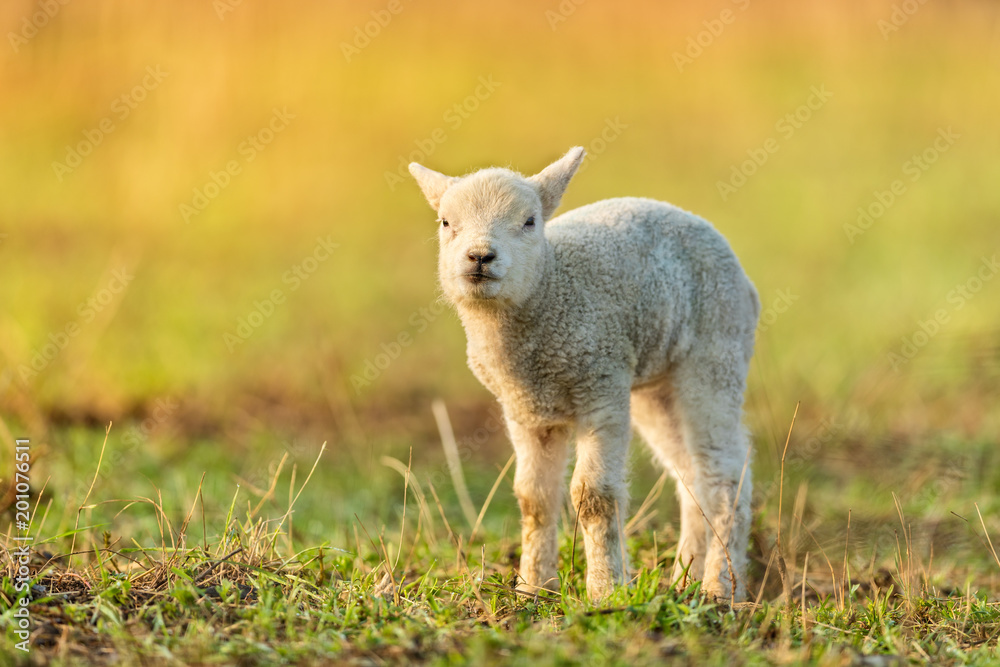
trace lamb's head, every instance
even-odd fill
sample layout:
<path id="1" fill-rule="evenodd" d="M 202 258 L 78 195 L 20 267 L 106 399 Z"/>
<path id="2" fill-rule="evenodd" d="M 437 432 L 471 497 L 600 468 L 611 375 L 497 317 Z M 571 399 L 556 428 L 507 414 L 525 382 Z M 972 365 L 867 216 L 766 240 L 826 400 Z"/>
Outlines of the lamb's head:
<path id="1" fill-rule="evenodd" d="M 446 297 L 456 305 L 504 308 L 520 305 L 528 298 L 543 276 L 547 252 L 544 225 L 558 206 L 569 181 L 581 163 L 585 151 L 577 146 L 535 176 L 525 177 L 510 170 L 498 168 L 484 169 L 463 177 L 449 177 L 412 162 L 409 168 L 432 207 L 437 211 L 439 226 L 439 278 Z"/>

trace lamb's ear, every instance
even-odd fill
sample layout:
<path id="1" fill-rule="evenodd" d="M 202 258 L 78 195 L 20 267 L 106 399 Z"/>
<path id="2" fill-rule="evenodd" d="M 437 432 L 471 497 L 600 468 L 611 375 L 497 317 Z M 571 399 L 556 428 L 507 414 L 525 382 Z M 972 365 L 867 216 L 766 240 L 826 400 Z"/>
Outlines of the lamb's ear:
<path id="1" fill-rule="evenodd" d="M 455 177 L 450 177 L 425 167 L 415 162 L 409 163 L 409 170 L 417 182 L 432 208 L 437 211 L 439 207 L 441 197 L 449 187 L 460 179 Z"/>
<path id="2" fill-rule="evenodd" d="M 585 154 L 584 148 L 578 146 L 571 149 L 561 158 L 547 167 L 539 173 L 529 179 L 538 188 L 543 208 L 543 218 L 548 219 L 558 207 L 562 196 L 567 187 L 570 180 L 580 165 Z"/>

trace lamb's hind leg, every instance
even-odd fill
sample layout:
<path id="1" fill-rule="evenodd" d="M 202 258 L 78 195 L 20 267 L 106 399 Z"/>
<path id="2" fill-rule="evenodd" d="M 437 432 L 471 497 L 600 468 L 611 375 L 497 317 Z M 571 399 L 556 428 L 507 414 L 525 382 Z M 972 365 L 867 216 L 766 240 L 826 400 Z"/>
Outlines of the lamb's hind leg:
<path id="1" fill-rule="evenodd" d="M 751 485 L 749 440 L 741 422 L 746 368 L 742 350 L 735 347 L 727 354 L 725 349 L 713 348 L 713 356 L 690 360 L 679 370 L 677 380 L 677 398 L 692 466 L 692 478 L 685 482 L 694 494 L 708 522 L 706 537 L 707 545 L 702 589 L 714 597 L 741 600 L 745 597 L 745 582 L 750 525 Z"/>
<path id="2" fill-rule="evenodd" d="M 564 426 L 540 427 L 524 426 L 508 419 L 508 425 L 517 460 L 514 484 L 514 489 L 522 514 L 522 554 L 520 564 L 521 589 L 533 593 L 540 588 L 559 591 L 557 527 L 563 491 L 569 428 Z"/>
<path id="3" fill-rule="evenodd" d="M 633 423 L 656 457 L 675 480 L 680 509 L 680 532 L 673 572 L 673 580 L 680 580 L 685 573 L 689 578 L 700 580 L 703 576 L 707 542 L 707 525 L 698 502 L 693 495 L 694 468 L 683 435 L 682 424 L 672 383 L 665 381 L 657 385 L 642 388 L 633 392 L 631 412 Z"/>

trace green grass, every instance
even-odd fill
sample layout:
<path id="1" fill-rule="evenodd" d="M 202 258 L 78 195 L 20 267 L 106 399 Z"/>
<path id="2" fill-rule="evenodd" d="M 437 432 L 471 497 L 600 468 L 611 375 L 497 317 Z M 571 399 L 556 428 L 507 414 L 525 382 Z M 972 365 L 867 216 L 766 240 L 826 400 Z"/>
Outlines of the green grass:
<path id="1" fill-rule="evenodd" d="M 980 473 L 997 469 L 990 443 L 911 443 L 910 466 L 883 478 L 882 486 L 822 479 L 830 467 L 806 458 L 811 438 L 794 437 L 786 460 L 782 548 L 776 549 L 778 471 L 759 461 L 750 602 L 733 607 L 705 600 L 696 583 L 669 579 L 676 538 L 676 506 L 640 447 L 633 455 L 634 525 L 626 545 L 635 570 L 631 584 L 595 606 L 585 598 L 583 543 L 574 544 L 571 510 L 562 516 L 560 594 L 536 599 L 513 591 L 519 538 L 509 470 L 499 478 L 500 453 L 485 447 L 481 454 L 497 461 L 497 470 L 474 463 L 463 466 L 477 511 L 492 496 L 473 542 L 443 460 L 430 449 L 414 457 L 403 442 L 351 443 L 359 457 L 315 442 L 289 443 L 279 434 L 258 434 L 238 456 L 207 441 L 187 450 L 180 466 L 163 439 L 143 440 L 141 454 L 128 452 L 128 439 L 112 428 L 111 436 L 89 430 L 60 435 L 75 443 L 73 459 L 44 452 L 32 464 L 32 478 L 46 485 L 35 512 L 31 654 L 17 652 L 13 561 L 5 559 L 2 577 L 4 656 L 20 664 L 149 664 L 321 664 L 329 661 L 361 663 L 653 664 L 666 659 L 689 664 L 850 664 L 861 656 L 885 655 L 938 664 L 989 664 L 997 659 L 1000 607 L 989 594 L 999 567 L 982 527 L 997 535 L 996 507 L 987 507 L 994 478 L 969 476 L 972 467 L 952 457 L 952 446 L 981 461 Z M 777 564 L 779 552 L 787 565 L 792 604 L 786 606 Z M 914 488 L 914 481 L 943 468 L 938 485 Z M 824 443 L 846 447 L 851 435 L 836 431 Z M 7 556 L 17 547 L 11 529 L 2 543 Z"/>

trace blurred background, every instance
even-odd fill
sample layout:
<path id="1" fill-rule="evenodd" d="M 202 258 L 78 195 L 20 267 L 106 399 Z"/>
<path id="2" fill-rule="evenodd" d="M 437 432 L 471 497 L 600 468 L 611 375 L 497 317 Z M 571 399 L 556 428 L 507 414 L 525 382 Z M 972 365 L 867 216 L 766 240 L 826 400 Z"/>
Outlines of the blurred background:
<path id="1" fill-rule="evenodd" d="M 106 424 L 114 420 L 108 447 L 118 452 L 116 475 L 135 471 L 161 483 L 169 475 L 194 476 L 210 464 L 248 480 L 247 464 L 266 471 L 278 446 L 309 461 L 327 440 L 325 468 L 376 471 L 390 483 L 343 475 L 336 487 L 362 505 L 402 478 L 377 463 L 383 452 L 432 464 L 441 448 L 429 403 L 439 396 L 447 405 L 468 466 L 485 470 L 485 489 L 509 455 L 503 432 L 488 426 L 495 403 L 465 367 L 464 335 L 455 315 L 437 302 L 435 216 L 404 168 L 411 159 L 453 175 L 496 164 L 533 174 L 574 145 L 586 146 L 590 158 L 567 192 L 562 211 L 606 197 L 633 195 L 664 199 L 709 219 L 729 239 L 761 295 L 765 310 L 746 403 L 763 505 L 796 402 L 802 402 L 791 446 L 799 464 L 787 474 L 891 510 L 890 487 L 925 514 L 949 515 L 943 498 L 995 488 L 1000 379 L 1000 5 L 977 1 L 611 3 L 594 0 L 490 5 L 420 0 L 279 3 L 232 0 L 162 3 L 7 0 L 0 13 L 0 376 L 0 410 L 5 430 L 44 442 L 51 470 L 65 468 L 62 486 L 92 474 Z M 637 452 L 637 484 L 657 475 Z M 947 464 L 951 481 L 925 494 Z"/>

